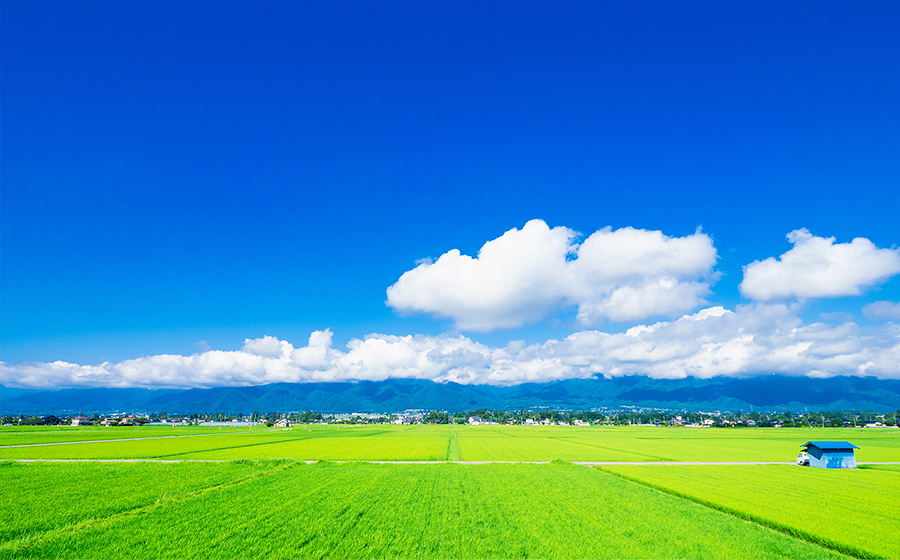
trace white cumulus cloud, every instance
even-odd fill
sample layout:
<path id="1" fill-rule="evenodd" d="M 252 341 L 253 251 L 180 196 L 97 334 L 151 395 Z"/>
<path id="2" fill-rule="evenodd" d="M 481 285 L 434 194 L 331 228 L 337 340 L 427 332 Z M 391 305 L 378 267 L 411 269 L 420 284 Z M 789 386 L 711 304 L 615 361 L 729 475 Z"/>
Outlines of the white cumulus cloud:
<path id="1" fill-rule="evenodd" d="M 788 298 L 814 298 L 859 295 L 864 288 L 880 283 L 900 272 L 900 250 L 879 248 L 866 238 L 855 238 L 849 243 L 835 244 L 835 238 L 816 237 L 804 228 L 790 233 L 786 237 L 795 246 L 777 259 L 771 257 L 761 261 L 756 261 L 744 267 L 744 279 L 740 286 L 742 294 L 753 299 L 763 301 Z"/>
<path id="2" fill-rule="evenodd" d="M 266 357 L 276 357 L 284 353 L 286 349 L 285 344 L 277 338 L 269 335 L 255 339 L 245 339 L 242 351 L 249 354 Z"/>
<path id="3" fill-rule="evenodd" d="M 838 375 L 874 376 L 885 379 L 900 379 L 900 325 L 892 322 L 872 327 L 862 327 L 851 322 L 835 325 L 820 323 L 805 324 L 788 305 L 761 303 L 734 308 L 712 307 L 669 321 L 635 326 L 620 334 L 585 329 L 563 339 L 528 345 L 516 340 L 502 347 L 492 347 L 463 336 L 386 335 L 374 334 L 350 341 L 345 351 L 333 348 L 330 330 L 312 332 L 307 346 L 297 347 L 273 337 L 262 338 L 269 351 L 263 356 L 257 343 L 235 353 L 213 350 L 190 356 L 158 355 L 87 367 L 69 362 L 0 364 L 4 385 L 16 387 L 54 388 L 69 387 L 169 387 L 174 388 L 257 385 L 276 382 L 327 382 L 405 378 L 472 384 L 510 385 L 599 376 L 646 375 L 656 378 L 747 376 L 765 373 L 822 377 Z"/>
<path id="4" fill-rule="evenodd" d="M 577 306 L 579 322 L 587 326 L 601 320 L 628 321 L 683 312 L 702 304 L 709 290 L 717 255 L 710 238 L 699 231 L 681 238 L 668 237 L 660 232 L 625 228 L 617 230 L 606 228 L 596 232 L 579 244 L 577 233 L 565 227 L 551 228 L 542 220 L 531 220 L 520 230 L 515 228 L 484 244 L 475 258 L 454 249 L 444 254 L 435 262 L 422 262 L 387 289 L 387 304 L 400 312 L 427 313 L 452 319 L 460 329 L 479 331 L 516 327 L 538 321 L 568 306 Z"/>

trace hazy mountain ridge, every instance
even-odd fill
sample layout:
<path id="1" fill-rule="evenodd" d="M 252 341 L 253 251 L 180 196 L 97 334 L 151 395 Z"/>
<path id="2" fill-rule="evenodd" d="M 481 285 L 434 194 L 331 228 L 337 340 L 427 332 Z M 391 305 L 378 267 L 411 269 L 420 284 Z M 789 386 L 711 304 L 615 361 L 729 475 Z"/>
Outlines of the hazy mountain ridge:
<path id="1" fill-rule="evenodd" d="M 729 378 L 662 380 L 633 376 L 611 379 L 568 380 L 543 384 L 530 383 L 509 387 L 478 385 L 442 384 L 424 380 L 398 380 L 300 384 L 280 383 L 260 386 L 178 390 L 124 389 L 114 388 L 68 389 L 28 393 L 17 389 L 2 388 L 0 410 L 4 414 L 61 414 L 127 411 L 183 413 L 202 412 L 300 411 L 305 410 L 335 413 L 358 412 L 396 412 L 409 409 L 468 410 L 482 408 L 512 410 L 542 407 L 581 410 L 603 407 L 616 408 L 626 406 L 704 411 L 750 409 L 781 410 L 863 410 L 892 411 L 900 408 L 900 380 L 881 380 L 874 378 L 842 377 L 818 379 L 768 375 L 741 379 Z"/>

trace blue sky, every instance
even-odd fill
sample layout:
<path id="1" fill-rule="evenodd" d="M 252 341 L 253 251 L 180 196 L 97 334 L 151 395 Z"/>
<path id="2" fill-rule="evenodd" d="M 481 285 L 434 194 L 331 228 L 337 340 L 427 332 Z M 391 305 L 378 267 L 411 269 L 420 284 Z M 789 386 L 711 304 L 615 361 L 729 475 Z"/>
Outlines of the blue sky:
<path id="1" fill-rule="evenodd" d="M 2 26 L 3 103 L 2 276 L 2 347 L 5 384 L 61 386 L 83 383 L 71 377 L 52 377 L 44 365 L 61 360 L 72 370 L 156 356 L 251 352 L 245 341 L 279 339 L 301 349 L 314 331 L 329 332 L 337 361 L 368 335 L 420 338 L 431 341 L 460 340 L 483 349 L 481 369 L 499 364 L 496 351 L 514 340 L 537 349 L 586 331 L 613 334 L 718 307 L 736 316 L 780 316 L 757 333 L 757 341 L 792 324 L 860 347 L 827 363 L 748 361 L 727 375 L 780 371 L 802 375 L 861 374 L 860 365 L 899 351 L 900 278 L 891 267 L 900 239 L 900 44 L 898 3 L 572 3 L 338 3 L 28 2 L 5 2 Z M 579 310 L 589 303 L 560 285 L 522 325 L 469 329 L 450 301 L 388 306 L 386 290 L 424 259 L 437 259 L 454 248 L 474 258 L 484 244 L 534 220 L 580 234 L 575 244 L 605 227 L 658 231 L 673 240 L 704 234 L 715 249 L 714 262 L 679 279 L 708 286 L 699 303 L 578 322 Z M 755 297 L 740 289 L 745 266 L 792 250 L 787 234 L 804 229 L 839 246 L 864 237 L 887 260 L 883 272 L 827 294 L 800 288 L 774 297 Z M 160 385 L 228 384 L 222 372 L 240 372 L 238 383 L 273 380 L 265 363 L 246 371 L 231 363 L 200 379 L 194 366 L 141 365 L 169 371 Z M 362 359 L 348 377 L 419 375 L 389 359 L 381 370 Z M 644 373 L 659 364 L 623 370 L 600 351 L 593 366 L 603 374 Z M 92 384 L 134 384 L 108 368 Z M 888 365 L 869 368 L 876 376 L 900 378 L 900 371 Z M 489 381 L 494 378 L 447 376 L 447 364 L 429 378 Z M 794 340 L 768 346 L 812 353 Z M 570 369 L 535 380 L 587 375 Z M 866 268 L 852 258 L 839 265 L 850 271 Z M 494 282 L 493 276 L 475 276 L 465 282 Z"/>

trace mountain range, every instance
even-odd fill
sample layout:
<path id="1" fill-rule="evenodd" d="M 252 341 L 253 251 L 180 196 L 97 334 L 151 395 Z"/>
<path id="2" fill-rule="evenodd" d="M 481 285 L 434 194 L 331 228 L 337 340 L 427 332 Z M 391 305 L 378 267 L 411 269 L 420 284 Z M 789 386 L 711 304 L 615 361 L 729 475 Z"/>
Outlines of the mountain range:
<path id="1" fill-rule="evenodd" d="M 900 380 L 882 380 L 872 377 L 835 377 L 826 379 L 766 375 L 746 378 L 729 378 L 661 380 L 640 376 L 570 380 L 539 384 L 529 383 L 506 387 L 479 385 L 442 384 L 426 380 L 398 380 L 322 383 L 282 383 L 244 387 L 196 388 L 186 390 L 122 388 L 67 389 L 39 391 L 0 387 L 0 414 L 61 414 L 165 411 L 169 413 L 213 412 L 234 413 L 311 410 L 326 413 L 377 412 L 391 413 L 412 409 L 463 411 L 479 409 L 510 410 L 543 408 L 577 410 L 630 407 L 696 411 L 781 410 L 866 410 L 884 412 L 900 409 Z"/>

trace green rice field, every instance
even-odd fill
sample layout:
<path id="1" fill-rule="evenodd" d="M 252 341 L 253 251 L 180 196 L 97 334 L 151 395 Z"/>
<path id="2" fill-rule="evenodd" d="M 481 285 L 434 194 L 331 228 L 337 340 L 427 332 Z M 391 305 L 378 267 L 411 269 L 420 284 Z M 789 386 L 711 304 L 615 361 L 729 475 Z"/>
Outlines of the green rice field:
<path id="1" fill-rule="evenodd" d="M 830 429 L 689 429 L 632 427 L 420 426 L 295 426 L 292 430 L 146 427 L 135 428 L 0 428 L 0 558 L 900 558 L 900 430 Z M 809 469 L 789 464 L 738 465 L 669 463 L 676 462 L 791 462 L 805 440 L 839 440 L 855 442 L 859 462 L 882 462 L 854 470 Z"/>
<path id="2" fill-rule="evenodd" d="M 0 428 L 0 459 L 217 459 L 278 459 L 350 461 L 391 460 L 418 461 L 550 461 L 558 459 L 576 462 L 605 461 L 793 461 L 802 443 L 811 440 L 851 440 L 859 446 L 858 461 L 900 462 L 900 429 L 748 429 L 625 427 L 435 426 L 348 426 L 318 425 L 307 427 L 300 425 L 290 429 L 242 428 L 166 427 L 61 428 L 57 427 Z"/>
<path id="3" fill-rule="evenodd" d="M 814 469 L 780 465 L 677 465 L 662 467 L 635 466 L 604 466 L 599 468 L 623 478 L 707 505 L 802 537 L 866 557 L 900 558 L 900 470 L 875 469 L 841 470 Z"/>

